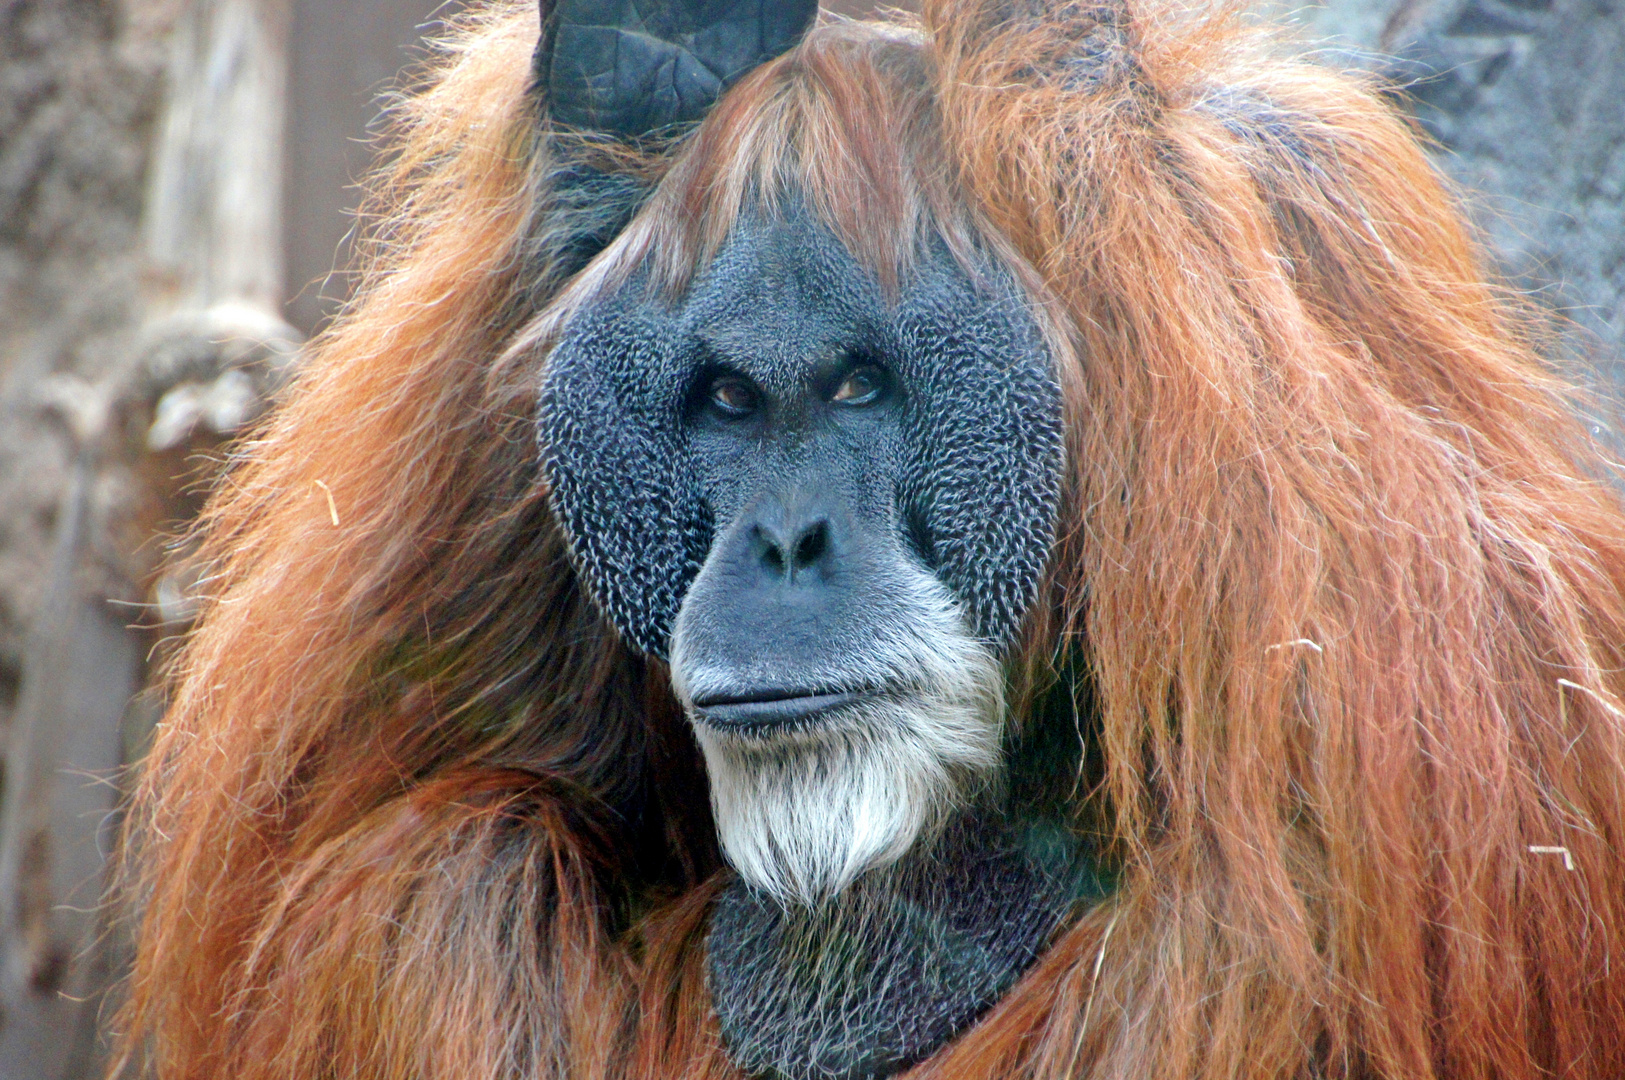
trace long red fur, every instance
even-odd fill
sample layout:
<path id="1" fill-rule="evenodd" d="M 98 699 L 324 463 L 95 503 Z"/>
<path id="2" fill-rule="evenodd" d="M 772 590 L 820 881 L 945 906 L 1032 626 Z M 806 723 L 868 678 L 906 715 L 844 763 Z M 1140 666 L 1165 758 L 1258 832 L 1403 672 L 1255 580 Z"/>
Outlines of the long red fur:
<path id="1" fill-rule="evenodd" d="M 1103 4 L 1057 3 L 1040 18 L 1005 0 L 929 0 L 920 36 L 831 24 L 733 89 L 698 133 L 669 151 L 621 161 L 662 181 L 640 218 L 576 283 L 525 253 L 547 211 L 550 151 L 528 83 L 532 5 L 497 3 L 464 17 L 425 90 L 401 103 L 394 164 L 378 181 L 373 245 L 357 301 L 310 352 L 294 390 L 229 471 L 202 523 L 211 599 L 174 669 L 169 711 L 141 775 L 128 835 L 126 891 L 140 921 L 119 1065 L 171 1080 L 215 1078 L 731 1077 L 704 987 L 703 929 L 719 866 L 700 766 L 660 668 L 622 647 L 576 583 L 535 467 L 530 396 L 553 328 L 641 260 L 673 291 L 715 250 L 749 194 L 798 189 L 884 283 L 896 283 L 926 232 L 995 252 L 1025 283 L 1053 341 L 1069 419 L 1069 505 L 1046 589 L 1011 678 L 1038 681 L 1070 656 L 1087 670 L 1104 774 L 1078 791 L 1078 814 L 1107 830 L 1120 881 L 978 1025 L 913 1072 L 920 1077 L 1613 1079 L 1625 1074 L 1625 898 L 1625 511 L 1573 416 L 1567 388 L 1536 355 L 1532 317 L 1496 290 L 1414 133 L 1368 85 L 1293 60 L 1234 14 L 1131 1 L 1123 24 L 1098 25 Z"/>

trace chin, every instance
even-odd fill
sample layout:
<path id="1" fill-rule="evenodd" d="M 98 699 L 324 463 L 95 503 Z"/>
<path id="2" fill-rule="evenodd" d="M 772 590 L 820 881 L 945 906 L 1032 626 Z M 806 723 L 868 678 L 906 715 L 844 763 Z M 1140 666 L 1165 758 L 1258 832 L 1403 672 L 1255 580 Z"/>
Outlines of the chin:
<path id="1" fill-rule="evenodd" d="M 995 655 L 967 632 L 952 602 L 927 591 L 915 608 L 937 614 L 871 652 L 882 680 L 854 670 L 832 684 L 796 693 L 754 685 L 743 674 L 691 662 L 680 618 L 673 650 L 675 685 L 705 758 L 719 839 L 727 859 L 747 884 L 789 905 L 819 906 L 840 895 L 862 874 L 891 865 L 930 841 L 954 812 L 997 781 L 1004 722 L 1003 676 Z"/>

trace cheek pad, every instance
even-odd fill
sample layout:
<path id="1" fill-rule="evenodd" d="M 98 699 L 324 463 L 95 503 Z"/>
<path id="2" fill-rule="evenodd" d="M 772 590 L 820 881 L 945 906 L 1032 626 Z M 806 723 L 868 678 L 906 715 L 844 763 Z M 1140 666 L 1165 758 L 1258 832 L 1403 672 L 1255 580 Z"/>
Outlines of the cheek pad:
<path id="1" fill-rule="evenodd" d="M 1001 650 L 1012 644 L 1036 593 L 1055 538 L 1064 460 L 1062 401 L 1046 347 L 1018 300 L 976 302 L 962 294 L 947 301 L 899 313 L 899 355 L 908 358 L 907 382 L 916 388 L 905 418 L 908 455 L 898 494 L 903 512 L 926 525 L 928 558 L 937 574 L 964 605 L 974 633 Z"/>
<path id="2" fill-rule="evenodd" d="M 565 530 L 575 565 L 603 613 L 631 645 L 662 658 L 667 657 L 672 626 L 681 600 L 710 547 L 713 527 L 696 490 L 686 451 L 677 437 L 682 389 L 667 337 L 656 326 L 636 319 L 618 319 L 612 313 L 579 317 L 549 358 L 540 393 L 539 426 L 540 450 L 554 514 Z"/>
<path id="3" fill-rule="evenodd" d="M 927 290 L 895 314 L 893 348 L 910 394 L 904 417 L 905 458 L 897 486 L 900 509 L 925 525 L 930 567 L 963 604 L 973 632 L 1000 650 L 1011 644 L 1036 593 L 1055 535 L 1063 461 L 1061 399 L 1040 335 L 1014 297 L 977 299 L 954 287 Z M 608 312 L 580 316 L 550 357 L 541 392 L 539 438 L 554 511 L 569 539 L 574 562 L 601 609 L 627 641 L 665 659 L 678 606 L 708 553 L 715 529 L 680 432 L 683 385 L 670 336 L 649 319 Z"/>

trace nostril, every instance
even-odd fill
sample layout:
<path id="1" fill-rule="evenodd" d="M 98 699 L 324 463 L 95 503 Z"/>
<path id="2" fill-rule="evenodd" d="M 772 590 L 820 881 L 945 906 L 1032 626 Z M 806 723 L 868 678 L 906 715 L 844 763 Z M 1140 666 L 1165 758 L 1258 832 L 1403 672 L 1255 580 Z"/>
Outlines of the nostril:
<path id="1" fill-rule="evenodd" d="M 753 530 L 755 535 L 755 546 L 762 565 L 776 575 L 781 577 L 786 571 L 786 560 L 783 545 L 769 531 L 759 526 Z"/>
<path id="2" fill-rule="evenodd" d="M 796 568 L 805 568 L 813 565 L 823 557 L 828 545 L 828 522 L 820 519 L 805 530 L 797 542 L 794 555 Z"/>
<path id="3" fill-rule="evenodd" d="M 803 524 L 798 528 L 781 530 L 768 522 L 756 523 L 751 527 L 749 544 L 758 572 L 765 574 L 767 578 L 788 584 L 796 581 L 798 573 L 818 567 L 829 559 L 834 543 L 828 518 L 820 518 Z"/>

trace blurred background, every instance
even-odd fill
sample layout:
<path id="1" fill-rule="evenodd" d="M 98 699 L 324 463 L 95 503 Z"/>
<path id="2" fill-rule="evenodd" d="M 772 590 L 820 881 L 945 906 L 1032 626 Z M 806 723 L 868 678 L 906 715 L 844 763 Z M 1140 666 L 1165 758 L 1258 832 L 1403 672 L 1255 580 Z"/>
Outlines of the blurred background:
<path id="1" fill-rule="evenodd" d="M 107 996 L 127 959 L 123 936 L 99 903 L 120 800 L 119 769 L 139 756 L 162 703 L 145 689 L 170 640 L 189 622 L 191 585 L 171 541 L 196 512 L 231 434 L 254 419 L 297 364 L 300 346 L 342 302 L 355 179 L 367 168 L 377 99 L 450 9 L 431 0 L 0 0 L 0 780 L 0 1080 L 80 1080 L 101 1074 Z M 1618 0 L 1331 0 L 1316 6 L 1272 8 L 1332 65 L 1369 69 L 1404 88 L 1444 170 L 1470 192 L 1471 209 L 1511 281 L 1565 318 L 1561 351 L 1603 398 L 1619 400 L 1625 335 L 1625 4 Z M 825 6 L 858 17 L 874 6 L 855 0 Z"/>

